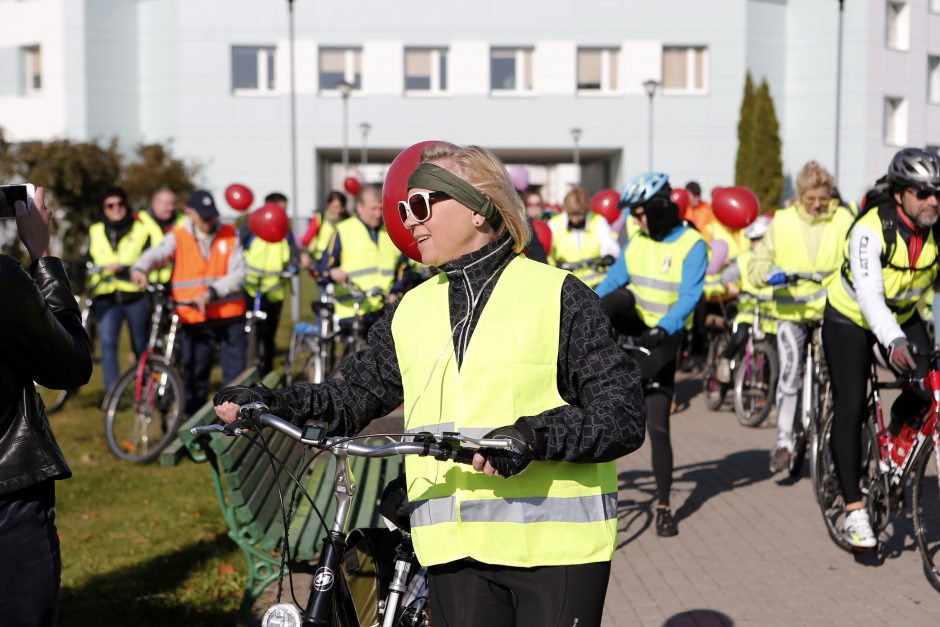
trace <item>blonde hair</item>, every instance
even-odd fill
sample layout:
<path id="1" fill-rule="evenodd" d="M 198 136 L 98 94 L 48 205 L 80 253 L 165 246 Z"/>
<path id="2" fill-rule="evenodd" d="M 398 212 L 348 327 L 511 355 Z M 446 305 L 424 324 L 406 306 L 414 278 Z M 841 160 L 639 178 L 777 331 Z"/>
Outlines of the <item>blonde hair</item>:
<path id="1" fill-rule="evenodd" d="M 813 160 L 807 163 L 801 168 L 797 174 L 795 184 L 798 198 L 803 196 L 806 191 L 818 187 L 826 187 L 831 192 L 834 186 L 834 180 L 831 174 L 817 162 Z"/>
<path id="2" fill-rule="evenodd" d="M 564 197 L 563 206 L 564 210 L 567 212 L 571 209 L 579 208 L 586 212 L 591 210 L 591 204 L 589 196 L 584 188 L 577 186 L 569 191 Z"/>
<path id="3" fill-rule="evenodd" d="M 495 204 L 502 221 L 496 232 L 497 237 L 508 231 L 514 242 L 514 251 L 520 253 L 526 248 L 532 236 L 523 202 L 514 188 L 508 173 L 502 162 L 492 152 L 477 146 L 462 147 L 439 142 L 424 149 L 421 156 L 422 162 L 432 162 L 468 182 Z"/>

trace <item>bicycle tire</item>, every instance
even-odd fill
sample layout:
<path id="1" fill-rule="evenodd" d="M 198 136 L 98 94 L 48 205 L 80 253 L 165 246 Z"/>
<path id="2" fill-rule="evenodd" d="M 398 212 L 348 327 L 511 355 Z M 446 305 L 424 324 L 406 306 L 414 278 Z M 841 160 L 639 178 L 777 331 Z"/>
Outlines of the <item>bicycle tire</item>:
<path id="1" fill-rule="evenodd" d="M 734 393 L 733 402 L 736 416 L 740 425 L 753 428 L 760 426 L 767 418 L 774 404 L 774 397 L 779 367 L 775 346 L 765 341 L 754 342 L 750 365 L 738 364 L 734 377 Z M 754 389 L 758 390 L 756 394 L 750 391 Z M 755 380 L 754 371 L 758 372 Z M 751 375 L 749 381 L 747 374 Z M 759 390 L 765 389 L 765 393 Z"/>
<path id="2" fill-rule="evenodd" d="M 47 415 L 53 414 L 61 410 L 64 406 L 68 399 L 75 395 L 77 388 L 62 390 L 46 388 L 37 384 L 36 383 L 35 388 L 41 399 Z"/>
<path id="3" fill-rule="evenodd" d="M 154 461 L 175 438 L 185 415 L 185 394 L 181 375 L 161 357 L 152 355 L 146 359 L 142 367 L 138 364 L 124 373 L 115 384 L 109 396 L 105 416 L 105 437 L 109 449 L 116 458 L 135 463 L 145 464 Z M 154 441 L 150 440 L 152 429 L 159 429 L 159 437 Z M 140 396 L 138 400 L 138 380 Z"/>
<path id="4" fill-rule="evenodd" d="M 859 550 L 847 541 L 842 531 L 844 520 L 844 501 L 835 472 L 831 449 L 831 429 L 833 420 L 829 419 L 823 424 L 818 440 L 817 463 L 817 476 L 813 486 L 828 535 L 835 545 L 848 552 L 855 552 Z M 867 493 L 872 497 L 877 497 L 877 490 L 872 495 L 869 486 L 873 477 L 881 478 L 878 466 L 877 437 L 872 421 L 868 420 L 863 426 L 862 449 L 862 468 L 863 494 Z M 876 536 L 880 534 L 882 526 L 876 526 L 877 517 L 871 517 L 871 523 Z M 868 504 L 870 517 L 874 508 L 871 497 Z"/>
<path id="5" fill-rule="evenodd" d="M 804 429 L 801 421 L 798 416 L 794 421 L 793 432 L 793 449 L 788 466 L 788 476 L 792 479 L 796 479 L 800 477 L 805 461 L 807 450 L 807 434 Z"/>
<path id="6" fill-rule="evenodd" d="M 727 342 L 723 335 L 717 332 L 712 334 L 708 341 L 706 359 L 705 377 L 703 382 L 706 408 L 712 412 L 721 409 L 730 386 L 717 380 L 716 373 L 719 356 Z"/>
<path id="7" fill-rule="evenodd" d="M 938 474 L 937 453 L 932 442 L 928 442 L 924 447 L 915 465 L 912 495 L 912 507 L 914 534 L 922 559 L 925 576 L 933 587 L 940 593 L 940 485 L 938 485 Z"/>

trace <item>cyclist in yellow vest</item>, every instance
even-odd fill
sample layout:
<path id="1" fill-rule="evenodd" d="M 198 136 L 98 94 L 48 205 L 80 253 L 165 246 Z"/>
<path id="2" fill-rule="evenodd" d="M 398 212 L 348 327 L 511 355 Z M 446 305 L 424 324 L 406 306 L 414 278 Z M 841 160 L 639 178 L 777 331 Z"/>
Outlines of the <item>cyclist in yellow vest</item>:
<path id="1" fill-rule="evenodd" d="M 346 208 L 347 198 L 344 193 L 334 190 L 327 195 L 323 209 L 312 217 L 306 232 L 301 239 L 304 249 L 301 253 L 301 263 L 304 268 L 315 267 L 317 261 L 321 258 L 335 231 L 335 225 L 346 219 L 348 215 Z"/>
<path id="2" fill-rule="evenodd" d="M 299 251 L 292 232 L 288 231 L 287 235 L 280 241 L 275 243 L 269 242 L 253 234 L 246 223 L 239 228 L 239 238 L 242 244 L 247 269 L 244 286 L 246 309 L 252 311 L 256 298 L 260 297 L 260 310 L 267 315 L 261 328 L 260 340 L 263 347 L 262 372 L 272 371 L 275 351 L 275 339 L 281 316 L 284 301 L 289 288 L 289 279 L 282 276 L 286 272 L 295 272 L 299 263 Z M 264 203 L 277 204 L 287 211 L 287 197 L 279 192 L 272 192 L 265 197 Z"/>
<path id="3" fill-rule="evenodd" d="M 345 287 L 350 282 L 363 292 L 379 287 L 385 296 L 372 296 L 361 304 L 360 312 L 367 327 L 378 318 L 378 313 L 386 302 L 395 302 L 406 289 L 410 276 L 410 265 L 406 256 L 402 254 L 391 240 L 382 222 L 382 194 L 380 186 L 365 185 L 356 201 L 356 214 L 339 223 L 317 267 L 317 271 L 323 282 L 332 282 L 337 285 L 336 296 L 339 302 L 335 310 L 342 324 L 348 324 L 354 316 L 354 302 L 350 290 Z"/>
<path id="4" fill-rule="evenodd" d="M 777 212 L 768 232 L 755 249 L 748 270 L 748 278 L 755 287 L 780 286 L 773 292 L 777 319 L 777 343 L 780 368 L 776 395 L 777 419 L 777 440 L 770 456 L 770 470 L 775 473 L 789 467 L 793 449 L 793 423 L 796 413 L 798 392 L 801 388 L 803 361 L 807 344 L 810 339 L 809 325 L 822 319 L 826 296 L 826 286 L 838 278 L 838 271 L 842 263 L 842 246 L 853 219 L 850 213 L 832 198 L 833 177 L 815 161 L 810 161 L 798 172 L 795 185 L 798 199 L 794 205 Z M 785 286 L 788 274 L 801 276 L 794 285 Z M 822 280 L 813 282 L 809 277 Z"/>
<path id="5" fill-rule="evenodd" d="M 844 500 L 845 517 L 843 527 L 846 539 L 856 548 L 869 549 L 878 545 L 865 508 L 860 483 L 862 425 L 867 416 L 867 381 L 873 357 L 872 347 L 877 342 L 887 353 L 894 369 L 920 377 L 927 376 L 926 359 L 914 359 L 914 347 L 925 356 L 931 347 L 925 325 L 917 310 L 918 301 L 930 289 L 937 275 L 938 246 L 936 226 L 940 196 L 940 160 L 934 153 L 916 148 L 906 148 L 896 154 L 888 168 L 889 197 L 875 207 L 869 207 L 854 223 L 845 246 L 840 276 L 829 286 L 823 335 L 826 360 L 833 387 L 834 411 L 831 440 L 835 468 Z M 919 418 L 930 404 L 930 398 L 924 393 L 905 390 L 891 407 L 890 434 L 895 438 L 910 419 Z"/>
<path id="6" fill-rule="evenodd" d="M 549 223 L 552 233 L 552 243 L 548 258 L 550 264 L 556 266 L 592 260 L 597 260 L 594 265 L 574 270 L 574 274 L 590 287 L 594 287 L 602 281 L 606 272 L 600 268 L 605 267 L 601 261 L 605 256 L 611 259 L 619 254 L 619 249 L 606 219 L 591 211 L 590 197 L 582 187 L 575 187 L 566 194 L 563 204 L 565 212 L 552 217 Z"/>
<path id="7" fill-rule="evenodd" d="M 176 211 L 176 195 L 169 188 L 163 187 L 152 194 L 149 208 L 138 213 L 137 217 L 147 230 L 151 239 L 151 245 L 155 246 L 161 242 L 165 234 L 170 232 L 175 226 L 180 226 L 185 218 L 184 213 Z M 159 270 L 152 272 L 149 278 L 151 283 L 159 282 L 165 284 L 169 283 L 172 273 L 172 263 Z"/>
<path id="8" fill-rule="evenodd" d="M 771 216 L 765 214 L 760 216 L 742 232 L 743 237 L 750 242 L 749 248 L 740 252 L 733 264 L 722 273 L 721 280 L 737 297 L 737 308 L 731 339 L 723 352 L 717 367 L 716 378 L 723 383 L 729 383 L 732 379 L 731 362 L 741 350 L 747 341 L 751 327 L 754 321 L 754 305 L 759 304 L 760 329 L 770 341 L 775 341 L 776 329 L 776 321 L 773 310 L 773 290 L 770 286 L 759 289 L 752 285 L 748 278 L 748 269 L 753 250 L 765 235 L 772 221 Z"/>
<path id="9" fill-rule="evenodd" d="M 122 321 L 127 319 L 134 354 L 139 357 L 147 345 L 150 319 L 150 304 L 146 292 L 130 281 L 130 268 L 152 243 L 148 229 L 130 212 L 126 191 L 119 187 L 111 187 L 104 193 L 101 203 L 103 219 L 89 228 L 88 254 L 95 268 L 89 278 L 92 299 L 92 311 L 99 329 L 104 386 L 107 391 L 120 374 L 118 346 Z"/>
<path id="10" fill-rule="evenodd" d="M 617 476 L 613 459 L 637 449 L 643 441 L 643 414 L 636 366 L 613 342 L 608 321 L 591 290 L 571 274 L 521 256 L 530 236 L 523 205 L 500 161 L 485 149 L 439 144 L 424 149 L 423 162 L 411 176 L 400 209 L 425 261 L 442 272 L 410 291 L 372 327 L 368 348 L 354 355 L 341 380 L 280 390 L 229 388 L 216 396 L 216 413 L 228 423 L 241 403 L 264 399 L 276 413 L 302 421 L 313 418 L 327 420 L 333 433 L 353 434 L 403 401 L 406 431 L 456 432 L 507 438 L 512 450 L 482 449 L 469 467 L 417 456 L 405 459 L 411 531 L 418 560 L 430 570 L 430 604 L 435 622 L 453 627 L 556 625 L 599 626 L 617 534 Z"/>
<path id="11" fill-rule="evenodd" d="M 670 200 L 671 188 L 664 173 L 650 173 L 637 178 L 624 191 L 620 204 L 628 206 L 641 231 L 630 240 L 602 283 L 595 288 L 614 328 L 625 336 L 639 336 L 639 343 L 650 351 L 649 355 L 637 354 L 644 386 L 648 429 L 652 447 L 652 465 L 657 488 L 656 531 L 660 537 L 676 536 L 678 530 L 670 508 L 673 460 L 669 423 L 677 354 L 683 329 L 691 328 L 693 311 L 702 294 L 707 258 L 706 245 L 697 231 L 680 219 L 678 206 Z"/>

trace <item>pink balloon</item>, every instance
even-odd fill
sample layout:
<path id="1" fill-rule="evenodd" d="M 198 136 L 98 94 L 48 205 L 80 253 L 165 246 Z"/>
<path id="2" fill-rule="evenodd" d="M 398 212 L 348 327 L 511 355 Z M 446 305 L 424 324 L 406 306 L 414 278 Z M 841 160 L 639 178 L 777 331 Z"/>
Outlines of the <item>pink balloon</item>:
<path id="1" fill-rule="evenodd" d="M 522 166 L 515 166 L 509 172 L 510 178 L 513 185 L 516 190 L 521 193 L 527 191 L 529 184 L 529 173 L 526 167 Z"/>
<path id="2" fill-rule="evenodd" d="M 711 258 L 706 270 L 706 274 L 713 274 L 719 272 L 723 267 L 727 260 L 729 249 L 726 241 L 719 239 L 714 239 L 710 242 L 711 254 Z"/>

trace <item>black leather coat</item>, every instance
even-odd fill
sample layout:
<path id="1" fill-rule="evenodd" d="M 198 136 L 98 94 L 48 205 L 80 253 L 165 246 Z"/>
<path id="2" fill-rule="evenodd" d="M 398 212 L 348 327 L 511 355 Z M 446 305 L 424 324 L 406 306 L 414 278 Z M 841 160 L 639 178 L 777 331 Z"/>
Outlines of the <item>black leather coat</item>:
<path id="1" fill-rule="evenodd" d="M 29 274 L 14 257 L 0 254 L 0 495 L 22 489 L 44 480 L 69 478 L 71 472 L 54 437 L 42 404 L 35 390 L 34 381 L 52 389 L 70 389 L 87 383 L 93 371 L 89 341 L 81 323 L 79 310 L 71 291 L 67 274 L 60 258 L 46 257 L 32 263 Z"/>

